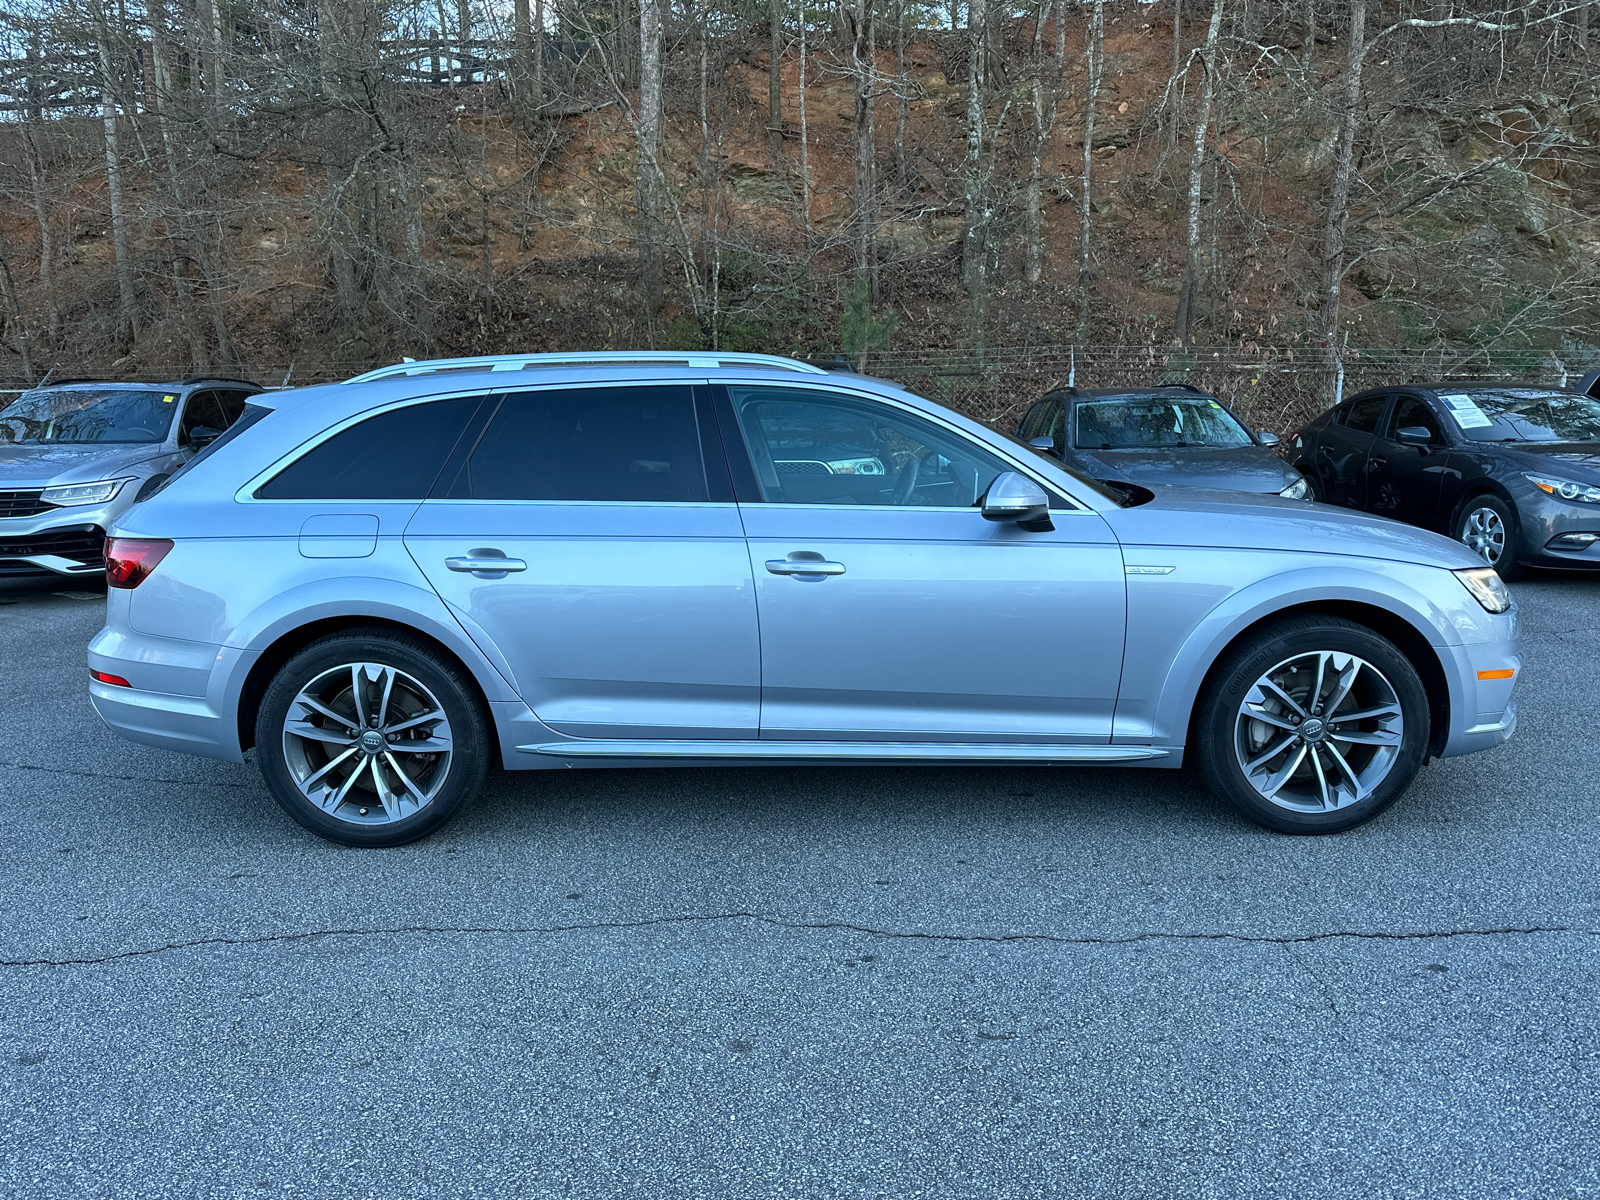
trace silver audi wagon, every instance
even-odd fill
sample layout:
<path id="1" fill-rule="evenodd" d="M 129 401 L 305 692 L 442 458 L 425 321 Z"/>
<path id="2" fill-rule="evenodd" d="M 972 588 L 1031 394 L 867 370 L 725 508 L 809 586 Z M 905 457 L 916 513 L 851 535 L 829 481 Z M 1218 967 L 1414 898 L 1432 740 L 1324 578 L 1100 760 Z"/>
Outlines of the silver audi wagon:
<path id="1" fill-rule="evenodd" d="M 108 617 L 88 651 L 93 705 L 116 731 L 146 744 L 238 762 L 253 748 L 273 796 L 305 828 L 348 845 L 397 845 L 436 830 L 470 800 L 490 770 L 747 763 L 1083 763 L 1175 768 L 1190 759 L 1213 790 L 1260 823 L 1289 833 L 1331 833 L 1365 822 L 1394 801 L 1428 759 L 1492 748 L 1514 731 L 1517 612 L 1503 583 L 1461 544 L 1396 522 L 1273 496 L 1099 484 L 1026 445 L 880 380 L 756 355 L 618 353 L 408 362 L 333 385 L 256 396 L 227 432 L 116 521 L 107 543 Z"/>

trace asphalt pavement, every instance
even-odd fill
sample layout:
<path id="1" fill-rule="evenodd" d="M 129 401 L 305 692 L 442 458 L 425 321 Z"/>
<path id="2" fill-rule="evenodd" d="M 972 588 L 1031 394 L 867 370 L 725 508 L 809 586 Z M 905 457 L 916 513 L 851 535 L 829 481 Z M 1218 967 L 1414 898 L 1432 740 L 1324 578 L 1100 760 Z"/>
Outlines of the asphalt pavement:
<path id="1" fill-rule="evenodd" d="M 11 1197 L 985 1197 L 1575 1197 L 1600 1194 L 1600 785 L 1600 579 L 1553 577 L 1515 586 L 1526 628 L 1519 734 L 1495 752 L 1431 764 L 1397 806 L 1369 826 L 1331 839 L 1290 839 L 1245 823 L 1181 773 L 1057 768 L 617 770 L 496 774 L 484 799 L 435 839 L 391 851 L 344 850 L 307 835 L 274 806 L 254 769 L 141 748 L 112 736 L 88 706 L 83 647 L 102 619 L 103 596 L 47 593 L 0 600 L 0 1196 Z"/>

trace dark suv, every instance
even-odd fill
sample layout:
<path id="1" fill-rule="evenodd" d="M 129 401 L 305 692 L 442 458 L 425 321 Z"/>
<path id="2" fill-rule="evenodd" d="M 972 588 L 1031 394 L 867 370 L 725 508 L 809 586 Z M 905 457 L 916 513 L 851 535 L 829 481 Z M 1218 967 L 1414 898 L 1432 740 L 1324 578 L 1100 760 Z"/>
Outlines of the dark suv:
<path id="1" fill-rule="evenodd" d="M 0 582 L 79 576 L 102 576 L 104 531 L 118 515 L 155 488 L 240 417 L 249 398 L 263 390 L 255 383 L 212 377 L 195 377 L 168 383 L 107 382 L 71 379 L 30 389 L 0 408 Z"/>

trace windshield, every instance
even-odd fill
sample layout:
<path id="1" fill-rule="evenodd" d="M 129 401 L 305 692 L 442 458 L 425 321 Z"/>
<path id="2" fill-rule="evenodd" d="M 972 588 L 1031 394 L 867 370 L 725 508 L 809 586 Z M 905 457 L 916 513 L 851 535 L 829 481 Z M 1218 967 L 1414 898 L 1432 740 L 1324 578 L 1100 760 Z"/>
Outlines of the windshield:
<path id="1" fill-rule="evenodd" d="M 1252 436 L 1218 402 L 1205 396 L 1177 398 L 1153 397 L 1120 398 L 1078 402 L 1075 408 L 1074 447 L 1082 449 L 1121 449 L 1183 446 L 1234 447 L 1254 444 Z"/>
<path id="2" fill-rule="evenodd" d="M 1465 388 L 1458 392 L 1440 392 L 1438 396 L 1467 438 L 1477 441 L 1522 441 L 1548 443 L 1600 442 L 1600 400 L 1569 391 L 1544 388 Z"/>
<path id="3" fill-rule="evenodd" d="M 160 443 L 165 439 L 178 406 L 176 393 L 115 388 L 71 388 L 29 390 L 0 410 L 0 444 Z"/>

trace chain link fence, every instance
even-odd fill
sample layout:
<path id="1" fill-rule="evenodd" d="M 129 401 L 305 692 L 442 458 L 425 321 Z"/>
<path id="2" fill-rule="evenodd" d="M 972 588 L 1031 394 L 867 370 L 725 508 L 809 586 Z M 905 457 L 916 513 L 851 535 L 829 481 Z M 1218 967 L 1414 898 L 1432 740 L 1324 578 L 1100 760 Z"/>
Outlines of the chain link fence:
<path id="1" fill-rule="evenodd" d="M 1316 352 L 1284 347 L 1195 347 L 1184 349 L 1153 345 L 1128 347 L 1069 346 L 876 354 L 866 366 L 869 373 L 890 379 L 998 428 L 1011 430 L 1033 402 L 1051 388 L 1073 383 L 1082 388 L 1187 383 L 1218 396 L 1255 427 L 1281 433 L 1295 428 L 1344 397 L 1379 385 L 1474 379 L 1574 387 L 1586 372 L 1600 368 L 1600 347 L 1576 347 L 1563 353 L 1548 351 L 1467 352 L 1386 348 L 1347 348 L 1336 363 Z"/>
<path id="2" fill-rule="evenodd" d="M 1002 430 L 1012 430 L 1031 404 L 1050 389 L 1073 383 L 1082 388 L 1187 383 L 1218 396 L 1254 427 L 1282 433 L 1296 428 L 1340 398 L 1379 385 L 1475 379 L 1575 387 L 1586 372 L 1600 369 L 1600 347 L 1579 346 L 1563 351 L 1476 352 L 1370 348 L 1346 348 L 1337 363 L 1293 347 L 1172 347 L 1151 345 L 1022 347 L 881 352 L 870 356 L 866 373 L 891 380 Z M 255 363 L 221 373 L 250 378 L 270 388 L 334 381 L 378 365 Z M 165 370 L 154 367 L 119 376 L 97 372 L 98 377 L 168 381 L 196 374 L 188 365 Z M 9 380 L 0 390 L 0 407 L 28 385 L 26 380 Z"/>

